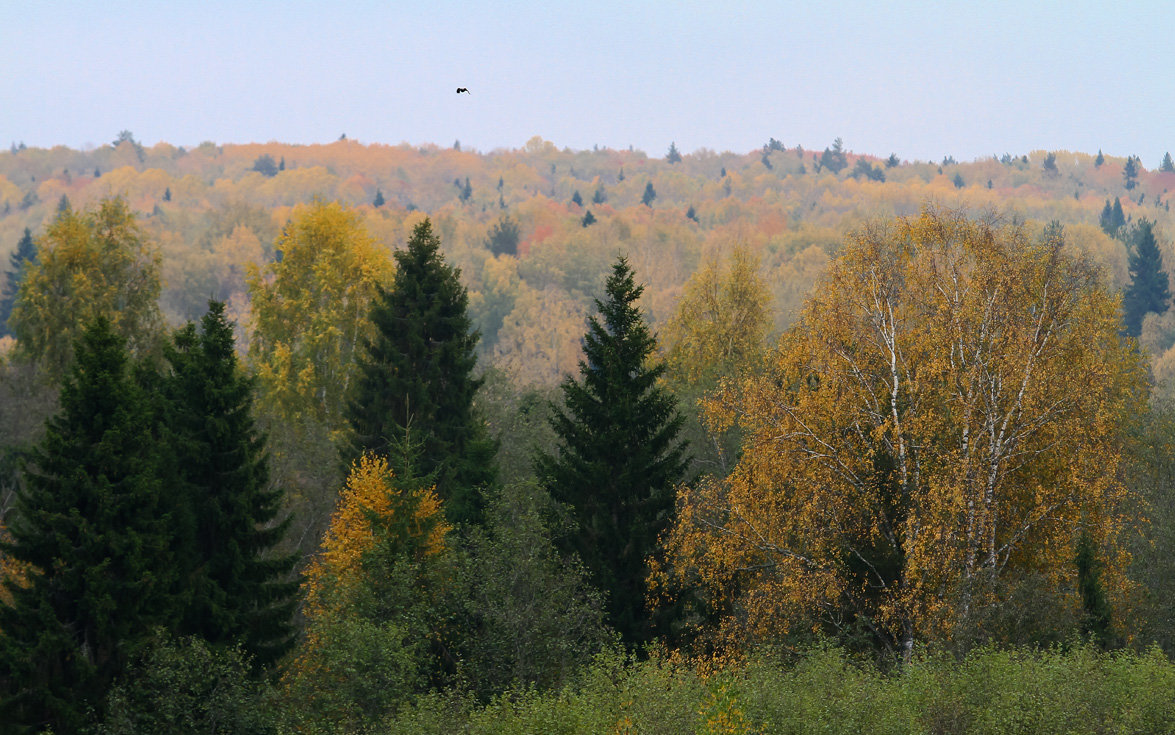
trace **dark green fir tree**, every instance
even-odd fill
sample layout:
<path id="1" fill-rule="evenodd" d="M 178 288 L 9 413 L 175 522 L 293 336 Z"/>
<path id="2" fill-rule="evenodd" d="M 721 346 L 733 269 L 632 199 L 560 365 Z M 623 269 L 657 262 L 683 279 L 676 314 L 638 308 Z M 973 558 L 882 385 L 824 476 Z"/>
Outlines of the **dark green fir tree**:
<path id="1" fill-rule="evenodd" d="M 12 333 L 7 324 L 12 312 L 20 286 L 23 281 L 29 265 L 36 263 L 36 246 L 30 230 L 26 227 L 17 245 L 16 250 L 10 255 L 10 268 L 5 274 L 2 297 L 0 295 L 0 336 L 11 335 Z"/>
<path id="2" fill-rule="evenodd" d="M 1123 175 L 1124 189 L 1131 190 L 1136 187 L 1138 182 L 1139 167 L 1134 156 L 1128 156 L 1123 168 Z"/>
<path id="3" fill-rule="evenodd" d="M 352 434 L 342 457 L 349 463 L 366 451 L 386 453 L 409 433 L 420 444 L 414 473 L 433 480 L 451 522 L 481 523 L 484 505 L 483 490 L 497 479 L 493 461 L 497 447 L 474 410 L 474 398 L 483 380 L 474 377 L 478 337 L 467 314 L 468 294 L 459 279 L 459 271 L 445 262 L 429 219 L 417 224 L 406 249 L 396 252 L 397 271 L 391 289 L 381 289 L 370 314 L 376 330 L 375 339 L 365 341 L 358 362 L 358 375 L 346 413 Z"/>
<path id="4" fill-rule="evenodd" d="M 1125 330 L 1128 335 L 1137 337 L 1141 334 L 1142 322 L 1147 313 L 1164 313 L 1169 306 L 1171 294 L 1169 280 L 1163 268 L 1162 255 L 1157 245 L 1152 222 L 1141 218 L 1129 234 L 1133 244 L 1129 260 L 1131 283 L 1124 292 L 1122 305 Z"/>
<path id="5" fill-rule="evenodd" d="M 656 199 L 657 195 L 652 183 L 650 180 L 647 184 L 641 200 L 645 206 L 651 207 L 654 200 Z"/>
<path id="6" fill-rule="evenodd" d="M 1 552 L 31 568 L 28 586 L 6 583 L 13 604 L 0 607 L 0 714 L 6 732 L 53 730 L 58 733 L 77 732 L 91 720 L 89 710 L 100 716 L 107 689 L 143 651 L 157 627 L 171 628 L 179 611 L 176 566 L 171 546 L 173 534 L 153 439 L 148 405 L 131 375 L 127 346 L 105 317 L 97 319 L 76 342 L 74 363 L 62 382 L 59 413 L 48 421 L 44 440 L 34 452 L 10 524 L 11 541 L 0 545 Z"/>
<path id="7" fill-rule="evenodd" d="M 212 300 L 198 330 L 192 322 L 177 331 L 165 354 L 170 368 L 163 380 L 162 430 L 172 449 L 176 512 L 183 585 L 190 596 L 178 631 L 185 635 L 196 635 L 215 646 L 240 644 L 259 667 L 272 663 L 289 647 L 293 632 L 291 621 L 298 587 L 290 576 L 296 558 L 273 553 L 286 530 L 286 522 L 276 522 L 282 499 L 281 491 L 270 487 L 264 439 L 255 426 L 252 414 L 254 381 L 241 370 L 235 353 L 233 328 L 226 317 L 224 304 Z"/>
<path id="8" fill-rule="evenodd" d="M 1108 648 L 1112 641 L 1112 611 L 1101 580 L 1102 565 L 1097 555 L 1096 545 L 1088 532 L 1083 532 L 1077 541 L 1075 563 L 1077 568 L 1078 586 L 1082 604 L 1081 632 L 1103 648 Z"/>
<path id="9" fill-rule="evenodd" d="M 665 365 L 649 361 L 656 344 L 636 304 L 644 287 L 634 284 L 633 274 L 624 258 L 618 259 L 607 282 L 605 300 L 596 300 L 598 315 L 590 318 L 578 380 L 568 377 L 562 384 L 564 407 L 555 409 L 552 425 L 558 440 L 558 452 L 536 457 L 537 473 L 554 498 L 570 507 L 578 528 L 564 539 L 565 548 L 580 555 L 595 584 L 607 594 L 609 619 L 627 644 L 637 646 L 651 640 L 656 627 L 644 601 L 647 560 L 669 520 L 673 508 L 675 487 L 683 480 L 687 465 L 686 448 L 679 436 L 684 419 L 677 412 L 675 399 L 658 384 Z"/>

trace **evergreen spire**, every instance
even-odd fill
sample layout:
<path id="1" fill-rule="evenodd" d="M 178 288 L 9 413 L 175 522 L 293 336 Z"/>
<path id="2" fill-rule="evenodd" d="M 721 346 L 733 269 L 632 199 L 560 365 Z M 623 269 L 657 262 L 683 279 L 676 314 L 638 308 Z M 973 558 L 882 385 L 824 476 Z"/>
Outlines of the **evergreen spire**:
<path id="1" fill-rule="evenodd" d="M 596 300 L 598 315 L 590 318 L 578 382 L 570 377 L 561 384 L 565 407 L 556 410 L 552 424 L 559 441 L 558 455 L 541 455 L 535 459 L 538 474 L 554 498 L 570 506 L 580 527 L 563 541 L 568 548 L 578 553 L 599 588 L 607 592 L 610 621 L 628 644 L 638 645 L 652 638 L 653 626 L 645 606 L 646 560 L 671 515 L 676 485 L 683 479 L 687 464 L 684 443 L 677 439 L 684 420 L 677 413 L 675 399 L 657 384 L 665 365 L 649 362 L 656 345 L 636 304 L 644 287 L 636 285 L 626 259 L 617 260 L 607 281 L 605 301 Z"/>
<path id="2" fill-rule="evenodd" d="M 23 281 L 28 265 L 36 262 L 36 246 L 31 234 L 30 229 L 26 227 L 17 245 L 16 250 L 10 255 L 10 269 L 6 272 L 3 287 L 3 292 L 0 296 L 0 336 L 13 334 L 6 324 L 12 312 L 20 286 Z"/>
<path id="3" fill-rule="evenodd" d="M 1148 312 L 1163 313 L 1168 309 L 1171 296 L 1168 278 L 1163 268 L 1162 255 L 1157 245 L 1152 222 L 1141 218 L 1133 230 L 1134 247 L 1130 255 L 1129 268 L 1131 283 L 1124 293 L 1122 305 L 1125 330 L 1128 335 L 1138 337 L 1141 333 L 1143 319 Z"/>
<path id="4" fill-rule="evenodd" d="M 483 511 L 482 489 L 496 479 L 493 461 L 495 446 L 472 408 L 481 380 L 473 377 L 478 337 L 467 314 L 468 294 L 459 279 L 459 272 L 445 262 L 428 219 L 417 225 L 406 249 L 396 253 L 397 271 L 391 290 L 381 289 L 370 314 L 377 331 L 374 340 L 366 340 L 358 362 L 358 377 L 346 412 L 351 431 L 350 446 L 344 450 L 344 459 L 350 463 L 367 450 L 385 454 L 411 430 L 421 440 L 416 473 L 434 481 L 451 522 L 480 523 Z"/>
<path id="5" fill-rule="evenodd" d="M 171 370 L 164 382 L 164 424 L 175 455 L 174 471 L 179 495 L 177 515 L 187 527 L 180 532 L 185 586 L 192 597 L 181 622 L 180 633 L 197 635 L 213 645 L 241 643 L 259 666 L 271 663 L 286 650 L 292 639 L 291 621 L 298 584 L 288 579 L 296 558 L 271 553 L 285 533 L 288 522 L 274 524 L 281 505 L 281 489 L 270 489 L 264 439 L 255 427 L 252 415 L 254 379 L 244 375 L 237 364 L 232 327 L 225 316 L 223 303 L 212 301 L 198 331 L 192 323 L 177 331 L 166 354 Z"/>
<path id="6" fill-rule="evenodd" d="M 171 550 L 171 520 L 166 512 L 146 402 L 130 374 L 126 343 L 101 316 L 76 340 L 74 363 L 64 378 L 60 412 L 48 422 L 43 443 L 34 451 L 24 490 L 18 494 L 10 542 L 0 545 L 0 551 L 32 568 L 28 587 L 7 583 L 14 602 L 0 609 L 0 722 L 38 730 L 49 725 L 57 732 L 76 732 L 89 721 L 87 708 L 101 711 L 106 688 L 140 652 L 157 626 L 169 627 L 177 613 L 175 562 Z"/>

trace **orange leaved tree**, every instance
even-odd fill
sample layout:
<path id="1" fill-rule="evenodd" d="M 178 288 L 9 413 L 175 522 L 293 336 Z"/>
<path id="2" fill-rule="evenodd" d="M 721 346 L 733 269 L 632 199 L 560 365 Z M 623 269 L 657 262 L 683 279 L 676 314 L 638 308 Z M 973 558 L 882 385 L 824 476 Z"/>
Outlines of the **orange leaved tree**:
<path id="1" fill-rule="evenodd" d="M 726 388 L 709 401 L 709 417 L 719 428 L 737 423 L 744 433 L 743 455 L 729 478 L 680 490 L 677 522 L 666 536 L 668 567 L 655 584 L 675 575 L 708 590 L 726 611 L 726 631 L 760 639 L 802 626 L 867 637 L 886 650 L 907 655 L 917 639 L 947 640 L 993 623 L 993 612 L 1029 588 L 1037 605 L 1079 611 L 1075 545 L 1086 534 L 1097 545 L 1103 584 L 1113 598 L 1127 589 L 1121 536 L 1127 522 L 1120 473 L 1124 420 L 1145 391 L 1138 355 L 1120 335 L 1119 302 L 1100 286 L 1096 269 L 1066 253 L 1058 227 L 1034 241 L 1021 226 L 968 219 L 960 213 L 927 209 L 920 216 L 875 224 L 853 234 L 762 371 Z"/>
<path id="2" fill-rule="evenodd" d="M 305 637 L 283 680 L 293 705 L 307 719 L 359 727 L 372 724 L 427 685 L 429 676 L 435 674 L 443 616 L 439 604 L 447 572 L 446 536 L 450 530 L 436 492 L 409 477 L 397 478 L 386 458 L 366 453 L 353 465 L 317 555 L 305 573 Z"/>

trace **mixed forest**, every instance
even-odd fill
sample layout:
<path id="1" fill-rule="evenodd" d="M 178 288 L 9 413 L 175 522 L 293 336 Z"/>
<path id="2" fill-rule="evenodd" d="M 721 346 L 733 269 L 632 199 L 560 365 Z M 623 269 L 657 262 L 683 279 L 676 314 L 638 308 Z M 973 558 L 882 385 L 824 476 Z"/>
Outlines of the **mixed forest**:
<path id="1" fill-rule="evenodd" d="M 85 150 L 12 145 L 0 158 L 0 552 L 0 731 L 41 733 L 680 732 L 1160 732 L 1175 729 L 1169 693 L 1175 677 L 1175 320 L 1170 283 L 1175 260 L 1175 162 L 1060 151 L 1001 153 L 967 163 L 855 154 L 838 138 L 816 151 L 772 139 L 751 153 L 562 149 L 537 137 L 515 151 L 364 143 L 143 146 L 126 130 L 109 144 Z"/>

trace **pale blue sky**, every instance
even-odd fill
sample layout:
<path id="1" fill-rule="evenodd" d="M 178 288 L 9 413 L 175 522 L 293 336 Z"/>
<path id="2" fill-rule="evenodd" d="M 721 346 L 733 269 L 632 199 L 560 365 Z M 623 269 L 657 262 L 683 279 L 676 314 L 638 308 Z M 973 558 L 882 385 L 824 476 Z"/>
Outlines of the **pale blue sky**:
<path id="1" fill-rule="evenodd" d="M 23 141 L 36 146 L 102 144 L 129 128 L 142 143 L 330 142 L 343 133 L 364 143 L 461 144 L 480 150 L 521 147 L 534 134 L 572 149 L 633 146 L 660 157 L 674 140 L 680 150 L 750 151 L 774 136 L 786 145 L 820 150 L 840 135 L 849 151 L 933 160 L 1059 149 L 1139 155 L 1148 169 L 1175 146 L 1175 16 L 1167 2 L 776 2 L 466 2 L 439 0 L 364 2 L 269 1 L 223 2 L 0 0 L 0 145 Z"/>

